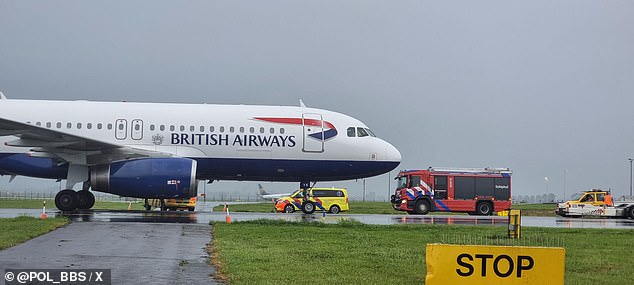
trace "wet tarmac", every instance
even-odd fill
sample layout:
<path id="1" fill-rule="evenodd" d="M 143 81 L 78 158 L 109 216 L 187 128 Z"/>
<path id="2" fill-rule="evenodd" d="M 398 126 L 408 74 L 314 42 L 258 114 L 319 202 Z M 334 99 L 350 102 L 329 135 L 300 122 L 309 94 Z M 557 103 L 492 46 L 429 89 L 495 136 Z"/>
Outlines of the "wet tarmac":
<path id="1" fill-rule="evenodd" d="M 126 223 L 106 222 L 80 223 L 67 225 L 47 234 L 37 237 L 19 245 L 0 251 L 0 269 L 26 269 L 111 270 L 111 284 L 223 284 L 212 279 L 215 270 L 208 262 L 209 256 L 205 248 L 211 240 L 211 226 L 202 224 L 148 223 Z"/>
<path id="2" fill-rule="evenodd" d="M 448 224 L 482 226 L 506 226 L 508 222 L 508 217 L 490 216 L 446 215 L 427 215 L 423 216 L 405 215 L 336 214 L 338 215 L 318 213 L 307 215 L 299 213 L 230 213 L 232 221 L 247 221 L 261 219 L 271 219 L 291 221 L 317 221 L 327 223 L 337 223 L 343 220 L 353 220 L 367 224 L 385 225 L 398 224 Z M 169 211 L 165 212 L 155 211 L 122 211 L 86 210 L 69 213 L 62 213 L 58 211 L 48 212 L 49 216 L 66 216 L 75 222 L 124 222 L 147 223 L 185 223 L 208 224 L 212 221 L 224 222 L 226 217 L 223 212 L 211 212 L 212 208 L 221 203 L 207 203 L 197 207 L 197 211 L 192 212 L 184 211 Z M 522 216 L 522 226 L 537 227 L 582 228 L 615 228 L 634 229 L 634 220 L 628 219 L 573 218 L 553 217 L 540 217 Z M 0 217 L 13 217 L 23 215 L 39 217 L 42 210 L 34 209 L 0 209 Z"/>

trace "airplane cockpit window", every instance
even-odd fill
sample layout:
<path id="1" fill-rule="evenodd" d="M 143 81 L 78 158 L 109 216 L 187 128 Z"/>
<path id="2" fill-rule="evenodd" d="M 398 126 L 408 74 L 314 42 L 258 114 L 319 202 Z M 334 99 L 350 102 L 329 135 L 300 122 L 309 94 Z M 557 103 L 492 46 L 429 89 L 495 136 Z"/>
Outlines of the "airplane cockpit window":
<path id="1" fill-rule="evenodd" d="M 358 127 L 357 130 L 357 136 L 360 137 L 364 137 L 369 136 L 369 135 L 365 129 L 360 127 Z"/>
<path id="2" fill-rule="evenodd" d="M 366 128 L 365 129 L 371 137 L 376 137 L 376 136 L 370 129 Z"/>
<path id="3" fill-rule="evenodd" d="M 356 131 L 355 127 L 349 127 L 347 130 L 347 136 L 350 137 L 355 137 L 356 135 Z"/>

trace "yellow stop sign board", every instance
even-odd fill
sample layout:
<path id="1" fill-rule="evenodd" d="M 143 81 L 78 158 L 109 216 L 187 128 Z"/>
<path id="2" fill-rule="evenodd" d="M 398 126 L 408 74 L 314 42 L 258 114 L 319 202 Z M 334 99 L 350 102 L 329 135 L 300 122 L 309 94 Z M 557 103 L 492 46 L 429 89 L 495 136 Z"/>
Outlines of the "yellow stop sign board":
<path id="1" fill-rule="evenodd" d="M 565 248 L 531 247 L 507 246 L 448 245 L 443 244 L 426 244 L 426 258 L 427 270 L 426 285 L 452 284 L 564 284 L 565 260 Z"/>

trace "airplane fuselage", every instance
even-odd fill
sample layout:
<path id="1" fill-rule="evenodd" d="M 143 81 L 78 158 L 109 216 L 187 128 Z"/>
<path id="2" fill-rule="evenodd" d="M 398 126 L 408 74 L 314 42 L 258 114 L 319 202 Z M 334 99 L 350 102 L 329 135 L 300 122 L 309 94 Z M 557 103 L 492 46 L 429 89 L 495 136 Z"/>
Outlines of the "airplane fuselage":
<path id="1" fill-rule="evenodd" d="M 378 175 L 394 169 L 400 162 L 400 153 L 390 144 L 374 136 L 357 136 L 357 128 L 368 130 L 363 123 L 349 116 L 326 110 L 303 107 L 191 104 L 24 100 L 0 100 L 1 118 L 52 131 L 60 136 L 68 135 L 160 154 L 192 159 L 197 162 L 195 177 L 200 180 L 297 181 L 326 181 L 356 179 Z M 0 139 L 0 173 L 57 179 L 66 179 L 69 164 L 81 164 L 90 167 L 103 163 L 104 157 L 108 157 L 108 148 L 97 148 L 92 145 L 70 151 L 47 153 L 47 146 L 30 145 L 28 140 L 11 135 L 11 130 Z M 51 147 L 68 142 L 60 138 L 60 142 L 51 142 Z M 110 161 L 120 161 L 128 158 L 113 156 Z"/>

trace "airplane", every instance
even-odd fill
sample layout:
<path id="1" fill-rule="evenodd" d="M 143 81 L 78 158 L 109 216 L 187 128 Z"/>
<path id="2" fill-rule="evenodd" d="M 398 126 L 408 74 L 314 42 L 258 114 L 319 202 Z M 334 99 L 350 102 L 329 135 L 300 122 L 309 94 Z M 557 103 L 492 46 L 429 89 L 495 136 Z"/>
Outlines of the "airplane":
<path id="1" fill-rule="evenodd" d="M 57 193 L 55 199 L 56 207 L 62 211 L 89 209 L 94 205 L 94 196 L 90 191 L 96 191 L 137 198 L 151 199 L 185 198 L 197 196 L 198 181 L 226 180 L 300 182 L 300 189 L 308 189 L 311 182 L 349 180 L 375 176 L 393 170 L 400 164 L 401 154 L 393 145 L 375 136 L 369 128 L 359 120 L 343 114 L 326 110 L 306 107 L 300 99 L 300 107 L 279 106 L 114 102 L 7 99 L 0 91 L 0 173 L 11 177 L 24 176 L 61 180 L 66 179 L 65 189 Z M 83 186 L 79 192 L 72 189 L 80 182 Z M 312 204 L 307 203 L 305 212 L 310 213 Z"/>
<path id="2" fill-rule="evenodd" d="M 260 184 L 258 184 L 259 189 L 258 193 L 258 197 L 264 200 L 268 200 L 281 198 L 282 197 L 289 196 L 292 194 L 291 192 L 287 193 L 282 193 L 270 194 L 265 191 L 264 187 Z"/>

